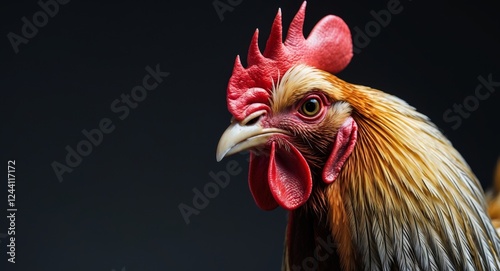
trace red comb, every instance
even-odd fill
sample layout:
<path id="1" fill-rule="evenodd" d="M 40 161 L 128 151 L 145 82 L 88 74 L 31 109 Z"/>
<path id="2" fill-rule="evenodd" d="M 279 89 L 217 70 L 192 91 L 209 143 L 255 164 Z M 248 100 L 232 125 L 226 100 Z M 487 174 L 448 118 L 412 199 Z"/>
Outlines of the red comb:
<path id="1" fill-rule="evenodd" d="M 255 32 L 250 45 L 247 58 L 248 68 L 243 68 L 239 56 L 237 56 L 231 77 L 228 84 L 227 95 L 228 109 L 239 122 L 250 114 L 258 110 L 269 110 L 269 96 L 273 83 L 295 64 L 305 64 L 334 74 L 345 68 L 352 58 L 352 42 L 349 29 L 342 19 L 333 15 L 328 15 L 318 22 L 306 40 L 303 35 L 303 26 L 305 15 L 306 2 L 304 2 L 290 24 L 287 37 L 283 44 L 282 39 L 282 28 L 281 9 L 277 12 L 263 55 L 260 51 L 258 44 L 258 28 Z"/>

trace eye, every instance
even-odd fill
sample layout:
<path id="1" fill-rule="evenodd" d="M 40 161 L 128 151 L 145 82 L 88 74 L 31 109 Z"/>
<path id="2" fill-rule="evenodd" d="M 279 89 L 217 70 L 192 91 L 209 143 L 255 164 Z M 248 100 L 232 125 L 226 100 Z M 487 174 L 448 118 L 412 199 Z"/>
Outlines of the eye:
<path id="1" fill-rule="evenodd" d="M 320 104 L 319 100 L 315 98 L 311 98 L 311 99 L 306 100 L 302 105 L 300 109 L 301 113 L 306 116 L 311 117 L 316 115 L 320 110 Z"/>

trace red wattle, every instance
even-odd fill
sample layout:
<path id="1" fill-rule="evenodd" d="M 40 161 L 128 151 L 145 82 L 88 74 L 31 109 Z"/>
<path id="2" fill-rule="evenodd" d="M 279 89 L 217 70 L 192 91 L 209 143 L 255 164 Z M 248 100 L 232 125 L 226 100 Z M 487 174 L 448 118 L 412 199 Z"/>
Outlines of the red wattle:
<path id="1" fill-rule="evenodd" d="M 312 176 L 308 165 L 305 159 L 295 147 L 291 144 L 286 142 L 286 146 L 280 146 L 275 142 L 271 142 L 271 149 L 269 157 L 265 156 L 258 156 L 251 154 L 249 173 L 249 186 L 257 205 L 264 210 L 271 210 L 275 208 L 279 205 L 287 210 L 294 210 L 306 202 L 311 194 L 312 188 Z"/>
<path id="2" fill-rule="evenodd" d="M 258 156 L 250 152 L 249 173 L 248 180 L 251 193 L 258 207 L 264 210 L 272 210 L 279 206 L 274 198 L 270 190 L 268 180 L 268 170 L 269 160 L 270 160 L 268 156 L 260 155 Z"/>
<path id="3" fill-rule="evenodd" d="M 280 146 L 276 143 L 272 142 L 269 165 L 268 174 L 269 186 L 272 194 L 279 205 L 288 210 L 293 210 L 305 203 L 308 199 L 312 190 L 312 178 L 310 169 L 305 159 L 297 149 L 291 144 L 287 143 L 286 146 Z"/>

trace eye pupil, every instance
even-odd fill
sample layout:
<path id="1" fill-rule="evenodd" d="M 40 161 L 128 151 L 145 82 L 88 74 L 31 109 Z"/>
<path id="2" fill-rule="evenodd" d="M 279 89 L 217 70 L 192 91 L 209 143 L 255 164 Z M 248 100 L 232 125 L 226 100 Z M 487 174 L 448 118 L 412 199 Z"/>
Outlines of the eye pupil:
<path id="1" fill-rule="evenodd" d="M 314 112 L 317 106 L 317 101 L 314 99 L 313 99 L 306 102 L 305 107 L 304 109 L 308 112 Z"/>
<path id="2" fill-rule="evenodd" d="M 318 100 L 314 98 L 307 100 L 302 106 L 303 115 L 304 114 L 308 116 L 312 116 L 318 113 L 320 108 L 320 105 Z"/>

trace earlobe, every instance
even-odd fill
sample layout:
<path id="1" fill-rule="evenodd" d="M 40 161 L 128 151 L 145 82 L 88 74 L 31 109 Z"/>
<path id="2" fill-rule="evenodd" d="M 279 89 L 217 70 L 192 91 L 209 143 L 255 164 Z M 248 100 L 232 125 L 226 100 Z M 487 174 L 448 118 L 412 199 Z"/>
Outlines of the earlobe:
<path id="1" fill-rule="evenodd" d="M 353 150 L 356 143 L 357 137 L 357 125 L 352 117 L 348 117 L 346 121 L 342 125 L 339 129 L 335 138 L 333 145 L 332 151 L 324 167 L 322 177 L 325 183 L 329 184 L 335 181 L 343 166 L 345 162 L 350 155 Z"/>

